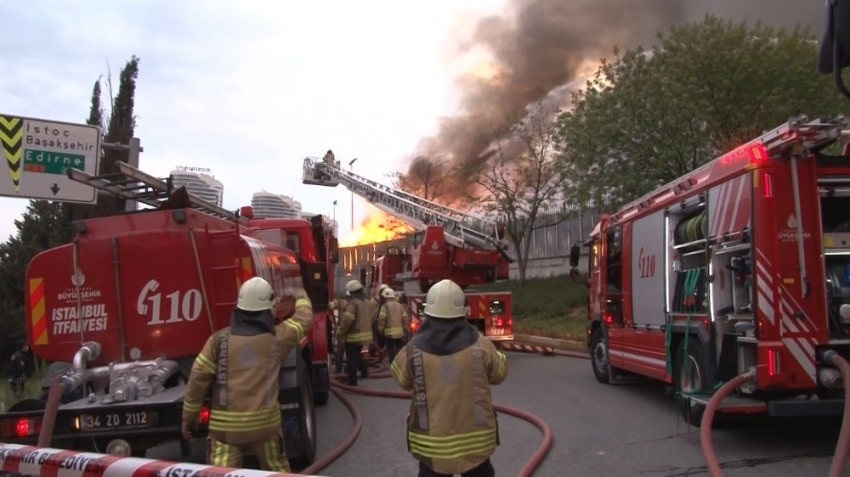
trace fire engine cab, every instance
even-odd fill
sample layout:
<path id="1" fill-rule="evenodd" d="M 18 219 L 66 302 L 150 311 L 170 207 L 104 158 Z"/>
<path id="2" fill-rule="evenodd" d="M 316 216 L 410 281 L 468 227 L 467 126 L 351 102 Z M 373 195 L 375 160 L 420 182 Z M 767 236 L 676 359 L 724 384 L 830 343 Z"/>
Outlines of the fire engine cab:
<path id="1" fill-rule="evenodd" d="M 806 116 L 780 126 L 610 214 L 603 215 L 588 239 L 589 323 L 587 332 L 593 372 L 601 383 L 616 383 L 639 374 L 671 384 L 682 399 L 685 416 L 695 423 L 717 386 L 755 367 L 756 378 L 739 388 L 739 394 L 722 401 L 717 413 L 766 413 L 773 416 L 843 413 L 843 385 L 840 373 L 823 358 L 828 349 L 850 358 L 850 157 L 825 155 L 823 149 L 836 142 L 850 123 L 846 118 L 810 120 Z M 572 274 L 576 276 L 580 247 L 571 249 Z"/>

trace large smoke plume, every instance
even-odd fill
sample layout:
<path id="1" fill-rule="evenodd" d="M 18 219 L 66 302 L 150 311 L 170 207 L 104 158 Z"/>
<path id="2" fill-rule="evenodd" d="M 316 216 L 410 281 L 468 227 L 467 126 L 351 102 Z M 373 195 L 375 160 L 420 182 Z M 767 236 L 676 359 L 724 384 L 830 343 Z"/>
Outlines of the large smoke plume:
<path id="1" fill-rule="evenodd" d="M 511 0 L 505 16 L 490 16 L 479 20 L 469 40 L 459 48 L 461 54 L 475 47 L 482 47 L 490 53 L 494 66 L 492 74 L 485 77 L 466 75 L 456 80 L 460 96 L 460 111 L 456 116 L 442 119 L 437 135 L 423 142 L 420 153 L 438 151 L 463 170 L 469 170 L 481 165 L 488 155 L 481 155 L 496 136 L 505 132 L 507 118 L 521 117 L 529 105 L 547 97 L 554 90 L 560 88 L 562 96 L 566 94 L 564 85 L 572 81 L 581 86 L 582 69 L 611 54 L 613 48 L 632 49 L 638 46 L 651 47 L 658 31 L 667 33 L 674 24 L 701 20 L 707 12 L 734 21 L 760 22 L 777 27 L 792 27 L 800 22 L 819 32 L 823 3 L 799 0 Z M 462 176 L 458 187 L 464 188 Z"/>

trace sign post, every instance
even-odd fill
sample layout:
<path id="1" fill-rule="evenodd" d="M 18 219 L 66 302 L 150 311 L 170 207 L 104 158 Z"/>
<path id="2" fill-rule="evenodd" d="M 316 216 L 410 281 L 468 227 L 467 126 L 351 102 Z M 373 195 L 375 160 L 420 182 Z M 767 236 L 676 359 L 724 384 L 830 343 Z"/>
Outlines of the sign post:
<path id="1" fill-rule="evenodd" d="M 69 167 L 81 170 L 93 175 L 97 174 L 101 151 L 101 129 L 96 126 L 86 125 L 0 114 L 0 187 L 0 196 L 95 204 L 97 200 L 97 190 L 91 186 L 70 180 L 65 172 Z"/>

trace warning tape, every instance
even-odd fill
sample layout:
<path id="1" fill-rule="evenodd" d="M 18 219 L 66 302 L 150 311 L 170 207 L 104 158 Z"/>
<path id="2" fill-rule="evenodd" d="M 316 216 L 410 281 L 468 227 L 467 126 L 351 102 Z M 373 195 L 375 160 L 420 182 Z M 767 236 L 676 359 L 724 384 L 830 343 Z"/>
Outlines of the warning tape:
<path id="1" fill-rule="evenodd" d="M 50 448 L 42 448 L 13 444 L 0 444 L 0 471 L 40 477 L 225 477 L 295 477 L 301 474 L 282 473 L 211 466 L 199 464 L 181 463 L 171 461 L 117 456 Z"/>
<path id="2" fill-rule="evenodd" d="M 518 351 L 527 352 L 549 354 L 553 354 L 553 348 L 544 346 L 534 345 L 512 342 L 504 342 L 500 345 L 506 350 Z"/>

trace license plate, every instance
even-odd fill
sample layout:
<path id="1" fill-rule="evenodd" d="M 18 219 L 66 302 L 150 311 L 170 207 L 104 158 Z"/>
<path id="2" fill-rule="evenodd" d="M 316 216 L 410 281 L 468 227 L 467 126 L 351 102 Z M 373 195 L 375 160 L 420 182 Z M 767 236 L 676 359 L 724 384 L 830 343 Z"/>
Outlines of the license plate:
<path id="1" fill-rule="evenodd" d="M 124 429 L 133 429 L 150 427 L 153 424 L 152 419 L 152 414 L 148 411 L 121 411 L 98 414 L 83 414 L 79 416 L 80 422 L 78 428 L 85 431 Z"/>

